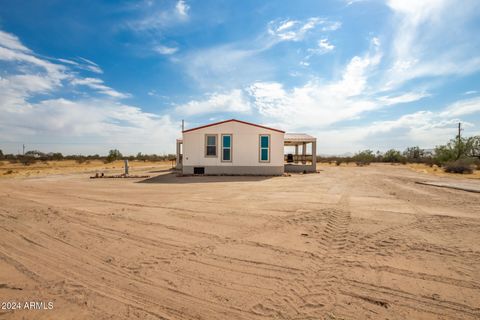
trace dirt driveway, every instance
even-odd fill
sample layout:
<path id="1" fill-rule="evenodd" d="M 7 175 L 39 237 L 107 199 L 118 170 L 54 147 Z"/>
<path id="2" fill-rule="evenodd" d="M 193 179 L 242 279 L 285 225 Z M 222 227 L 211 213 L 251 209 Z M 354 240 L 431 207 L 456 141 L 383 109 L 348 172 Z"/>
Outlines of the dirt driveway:
<path id="1" fill-rule="evenodd" d="M 401 167 L 385 165 L 366 167 L 325 167 L 321 173 L 270 178 L 256 177 L 177 177 L 165 172 L 150 173 L 161 175 L 146 181 L 108 179 L 91 181 L 85 173 L 22 179 L 5 179 L 0 182 L 0 302 L 19 302 L 22 310 L 0 309 L 0 318 L 13 319 L 229 319 L 480 319 L 480 194 L 416 184 L 433 178 Z M 33 310 L 25 310 L 24 302 L 39 302 Z"/>

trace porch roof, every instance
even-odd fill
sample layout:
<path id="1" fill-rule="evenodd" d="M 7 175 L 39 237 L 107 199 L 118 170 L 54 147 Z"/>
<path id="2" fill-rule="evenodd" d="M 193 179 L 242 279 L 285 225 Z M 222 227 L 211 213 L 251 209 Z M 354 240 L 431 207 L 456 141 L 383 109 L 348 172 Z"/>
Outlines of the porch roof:
<path id="1" fill-rule="evenodd" d="M 302 133 L 285 133 L 284 140 L 284 144 L 287 145 L 298 145 L 303 143 L 316 142 L 316 138 L 310 135 Z"/>

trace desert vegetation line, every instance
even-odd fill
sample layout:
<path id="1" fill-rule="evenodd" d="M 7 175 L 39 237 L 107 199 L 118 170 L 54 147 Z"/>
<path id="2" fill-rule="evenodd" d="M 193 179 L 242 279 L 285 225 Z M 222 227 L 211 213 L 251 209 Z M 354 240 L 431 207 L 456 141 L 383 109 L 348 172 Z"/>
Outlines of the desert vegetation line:
<path id="1" fill-rule="evenodd" d="M 480 136 L 466 137 L 461 137 L 459 134 L 456 138 L 452 139 L 446 144 L 437 146 L 432 150 L 426 150 L 416 146 L 406 148 L 403 152 L 395 149 L 391 149 L 383 153 L 379 151 L 375 152 L 369 149 L 360 151 L 352 156 L 317 156 L 317 162 L 323 162 L 334 163 L 337 165 L 344 163 L 355 163 L 359 166 L 368 165 L 375 162 L 394 163 L 422 163 L 431 166 L 435 165 L 443 168 L 446 172 L 459 173 L 472 173 L 474 169 L 480 170 Z M 175 154 L 166 154 L 162 155 L 152 154 L 143 154 L 139 152 L 137 155 L 124 156 L 118 149 L 111 149 L 106 156 L 94 155 L 64 155 L 61 153 L 46 153 L 36 150 L 32 150 L 28 151 L 23 154 L 4 154 L 0 149 L 0 160 L 5 160 L 14 163 L 21 163 L 25 165 L 33 164 L 39 161 L 49 161 L 74 160 L 80 164 L 92 160 L 100 160 L 108 163 L 118 160 L 124 159 L 142 161 L 173 161 L 177 158 Z"/>

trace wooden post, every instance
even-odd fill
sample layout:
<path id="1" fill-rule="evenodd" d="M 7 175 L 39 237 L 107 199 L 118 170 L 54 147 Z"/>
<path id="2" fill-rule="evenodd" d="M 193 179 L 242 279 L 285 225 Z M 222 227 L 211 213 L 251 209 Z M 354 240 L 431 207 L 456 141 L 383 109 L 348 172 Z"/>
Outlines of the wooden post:
<path id="1" fill-rule="evenodd" d="M 307 143 L 303 142 L 302 147 L 302 164 L 306 164 L 306 144 Z"/>

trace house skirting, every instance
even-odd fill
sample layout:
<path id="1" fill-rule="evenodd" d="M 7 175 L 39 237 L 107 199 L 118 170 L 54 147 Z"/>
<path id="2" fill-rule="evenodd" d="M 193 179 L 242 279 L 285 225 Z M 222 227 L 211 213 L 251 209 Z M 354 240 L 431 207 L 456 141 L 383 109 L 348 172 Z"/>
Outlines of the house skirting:
<path id="1" fill-rule="evenodd" d="M 204 168 L 204 175 L 251 175 L 270 176 L 274 176 L 283 175 L 284 171 L 284 166 L 200 166 L 202 165 L 194 166 L 190 166 L 184 165 L 182 169 L 183 174 L 194 174 L 194 168 Z"/>
<path id="2" fill-rule="evenodd" d="M 300 173 L 304 172 L 311 173 L 315 173 L 316 171 L 316 165 L 314 164 L 305 165 L 299 164 L 285 164 L 284 169 L 285 172 L 294 173 Z"/>

